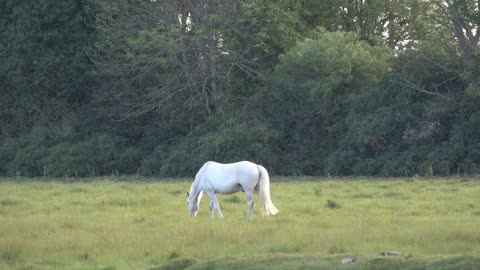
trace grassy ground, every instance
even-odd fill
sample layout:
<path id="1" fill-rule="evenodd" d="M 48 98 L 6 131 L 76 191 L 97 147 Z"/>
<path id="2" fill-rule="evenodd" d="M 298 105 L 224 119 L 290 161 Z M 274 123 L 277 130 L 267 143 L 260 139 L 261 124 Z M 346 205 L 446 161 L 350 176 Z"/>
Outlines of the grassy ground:
<path id="1" fill-rule="evenodd" d="M 218 196 L 225 220 L 209 220 L 207 197 L 202 201 L 198 216 L 192 219 L 188 215 L 185 194 L 191 183 L 184 181 L 159 182 L 146 179 L 134 181 L 117 181 L 113 178 L 78 183 L 9 179 L 0 179 L 0 269 L 178 269 L 189 266 L 193 269 L 265 269 L 320 268 L 333 269 L 477 269 L 480 263 L 480 181 L 474 179 L 392 180 L 318 180 L 279 179 L 271 185 L 272 200 L 280 211 L 279 216 L 266 218 L 260 215 L 258 207 L 254 207 L 255 215 L 253 220 L 247 219 L 247 206 L 242 193 Z M 378 255 L 385 250 L 399 251 L 403 254 L 388 258 Z M 357 260 L 354 264 L 342 265 L 339 260 L 347 256 Z"/>

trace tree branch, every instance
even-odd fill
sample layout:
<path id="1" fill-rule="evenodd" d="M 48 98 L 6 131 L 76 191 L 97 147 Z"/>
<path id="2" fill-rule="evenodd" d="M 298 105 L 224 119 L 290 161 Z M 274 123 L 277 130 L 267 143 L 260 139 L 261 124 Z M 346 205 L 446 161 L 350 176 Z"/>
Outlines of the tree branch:
<path id="1" fill-rule="evenodd" d="M 404 79 L 400 81 L 398 80 L 388 80 L 391 82 L 408 88 L 425 94 L 439 97 L 443 99 L 449 100 L 453 100 L 453 99 L 447 96 L 440 94 L 438 91 L 434 92 L 427 90 L 420 86 L 405 79 Z"/>

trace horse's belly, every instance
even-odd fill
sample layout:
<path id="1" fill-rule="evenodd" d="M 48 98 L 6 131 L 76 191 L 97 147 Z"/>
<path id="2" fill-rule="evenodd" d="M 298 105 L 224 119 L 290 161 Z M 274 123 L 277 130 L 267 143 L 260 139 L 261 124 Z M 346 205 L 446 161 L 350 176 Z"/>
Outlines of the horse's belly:
<path id="1" fill-rule="evenodd" d="M 235 193 L 241 191 L 242 191 L 242 187 L 238 184 L 234 184 L 224 183 L 225 184 L 220 184 L 215 186 L 215 191 L 216 193 L 227 194 Z"/>

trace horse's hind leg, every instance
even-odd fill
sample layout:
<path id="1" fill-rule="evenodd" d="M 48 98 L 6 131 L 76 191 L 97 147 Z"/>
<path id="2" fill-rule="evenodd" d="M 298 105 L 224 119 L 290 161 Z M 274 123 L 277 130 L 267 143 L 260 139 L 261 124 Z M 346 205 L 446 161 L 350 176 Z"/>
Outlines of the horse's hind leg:
<path id="1" fill-rule="evenodd" d="M 257 184 L 254 189 L 254 190 L 258 197 L 260 197 L 260 188 L 258 184 Z"/>
<path id="2" fill-rule="evenodd" d="M 253 208 L 254 204 L 253 195 L 252 191 L 245 191 L 248 207 L 248 214 L 251 219 L 253 216 Z"/>

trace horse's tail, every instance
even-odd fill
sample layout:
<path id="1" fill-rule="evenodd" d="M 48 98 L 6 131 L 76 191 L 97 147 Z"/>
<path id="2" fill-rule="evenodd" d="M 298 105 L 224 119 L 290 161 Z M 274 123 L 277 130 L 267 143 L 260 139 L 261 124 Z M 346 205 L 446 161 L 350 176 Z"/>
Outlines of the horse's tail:
<path id="1" fill-rule="evenodd" d="M 258 194 L 260 198 L 261 210 L 263 215 L 276 215 L 279 211 L 273 204 L 270 197 L 270 183 L 269 176 L 267 171 L 263 166 L 259 165 L 257 165 L 259 172 L 258 190 Z"/>

